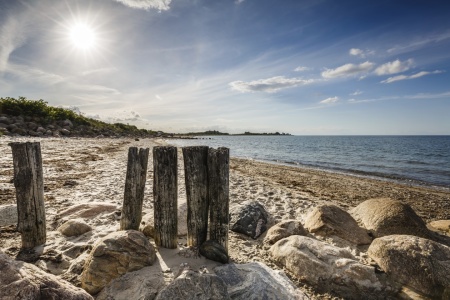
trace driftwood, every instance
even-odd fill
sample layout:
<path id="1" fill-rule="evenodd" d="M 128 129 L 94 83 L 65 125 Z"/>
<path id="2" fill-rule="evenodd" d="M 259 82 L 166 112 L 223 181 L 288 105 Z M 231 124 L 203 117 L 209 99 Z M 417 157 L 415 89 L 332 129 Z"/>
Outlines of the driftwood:
<path id="1" fill-rule="evenodd" d="M 207 168 L 208 146 L 193 146 L 191 147 L 183 147 L 183 152 L 185 175 L 187 206 L 188 210 L 187 215 L 187 242 L 188 246 L 198 247 L 207 240 L 208 220 L 208 183 Z"/>
<path id="2" fill-rule="evenodd" d="M 141 148 L 138 153 L 137 147 L 130 147 L 128 154 L 128 161 L 123 205 L 121 222 L 120 223 L 120 230 L 127 230 L 131 229 L 138 230 L 142 217 L 142 208 L 144 193 L 147 169 L 149 150 L 148 148 L 145 149 Z"/>
<path id="3" fill-rule="evenodd" d="M 177 148 L 169 146 L 159 146 L 153 148 L 153 162 L 154 170 L 153 185 L 154 207 L 154 217 L 155 241 L 156 245 L 172 249 L 177 247 L 177 224 L 178 226 L 177 217 Z"/>
<path id="4" fill-rule="evenodd" d="M 209 239 L 218 241 L 225 249 L 228 253 L 228 237 L 229 215 L 229 148 L 222 148 L 214 149 L 210 148 L 208 151 L 208 191 L 210 215 L 209 232 Z"/>
<path id="5" fill-rule="evenodd" d="M 9 143 L 12 148 L 14 171 L 14 183 L 16 191 L 18 218 L 18 224 L 17 229 L 21 234 L 22 244 L 22 248 L 30 248 L 46 243 L 46 221 L 45 216 L 44 193 L 43 175 L 41 151 L 39 142 Z"/>

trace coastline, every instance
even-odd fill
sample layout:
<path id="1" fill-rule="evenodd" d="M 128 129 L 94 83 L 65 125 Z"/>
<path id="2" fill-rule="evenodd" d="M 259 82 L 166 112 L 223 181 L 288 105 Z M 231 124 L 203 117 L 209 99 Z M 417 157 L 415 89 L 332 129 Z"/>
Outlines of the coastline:
<path id="1" fill-rule="evenodd" d="M 450 211 L 450 190 L 418 185 L 408 185 L 388 179 L 371 178 L 369 177 L 304 167 L 273 163 L 233 157 L 231 161 L 231 168 L 249 176 L 258 177 L 275 182 L 289 190 L 296 191 L 301 191 L 308 194 L 308 198 L 323 201 L 331 202 L 345 209 L 351 208 L 368 199 L 389 197 L 411 205 L 416 212 L 427 222 L 440 219 L 448 219 Z"/>
<path id="2" fill-rule="evenodd" d="M 247 159 L 232 157 L 230 161 L 230 208 L 251 200 L 260 202 L 269 214 L 268 228 L 282 220 L 295 219 L 304 222 L 306 216 L 314 207 L 325 204 L 334 204 L 347 211 L 365 200 L 372 198 L 389 197 L 409 204 L 426 223 L 441 219 L 450 219 L 450 192 L 424 187 L 408 186 L 392 182 L 341 174 L 320 170 L 275 164 Z M 0 158 L 0 205 L 15 203 L 15 192 L 12 180 L 13 168 L 10 142 L 41 141 L 43 162 L 48 239 L 45 250 L 62 253 L 66 243 L 72 239 L 63 237 L 56 229 L 61 224 L 58 215 L 69 207 L 87 203 L 102 203 L 115 205 L 115 212 L 120 211 L 122 207 L 128 148 L 133 147 L 147 148 L 169 144 L 166 139 L 94 138 L 22 138 L 0 138 L 0 151 L 5 154 Z M 261 262 L 276 270 L 283 270 L 297 287 L 312 299 L 337 299 L 327 294 L 319 294 L 286 270 L 275 264 L 269 254 L 267 246 L 263 242 L 266 232 L 255 240 L 229 230 L 229 255 L 232 263 Z M 77 243 L 91 245 L 100 238 L 119 229 L 119 221 L 114 212 L 85 220 L 93 229 L 91 234 L 82 238 L 77 237 Z M 172 271 L 164 273 L 166 279 L 171 282 L 180 263 L 188 261 L 195 267 L 205 265 L 210 272 L 218 263 L 201 258 L 192 260 L 182 256 L 181 250 L 163 250 L 161 254 L 165 264 Z M 12 257 L 16 256 L 20 248 L 20 236 L 14 226 L 0 228 L 0 250 Z M 143 222 L 151 225 L 153 214 L 153 162 L 150 154 L 143 208 Z M 181 148 L 178 148 L 178 205 L 186 202 L 186 192 L 184 186 L 184 172 Z M 62 266 L 40 261 L 41 266 L 48 272 L 63 272 Z M 364 261 L 366 248 L 352 248 L 352 252 L 359 260 Z M 69 279 L 72 284 L 79 285 L 79 280 L 76 276 Z M 178 242 L 185 243 L 185 239 L 181 237 Z M 350 247 L 347 245 L 337 245 L 343 247 Z"/>

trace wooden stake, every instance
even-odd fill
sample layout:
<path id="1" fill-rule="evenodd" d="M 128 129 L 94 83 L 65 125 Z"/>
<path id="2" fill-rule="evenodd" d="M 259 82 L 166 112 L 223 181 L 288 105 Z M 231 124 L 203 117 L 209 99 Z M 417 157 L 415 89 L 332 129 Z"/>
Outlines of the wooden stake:
<path id="1" fill-rule="evenodd" d="M 153 185 L 154 207 L 154 218 L 155 240 L 156 245 L 172 249 L 177 248 L 177 231 L 178 227 L 177 214 L 178 216 L 177 207 L 177 148 L 169 146 L 159 146 L 153 148 L 153 156 L 154 176 Z"/>
<path id="2" fill-rule="evenodd" d="M 185 174 L 186 194 L 188 210 L 187 221 L 187 231 L 188 229 L 187 242 L 188 246 L 198 247 L 207 240 L 208 218 L 208 187 L 207 166 L 208 146 L 193 146 L 191 147 L 183 147 L 183 153 Z"/>
<path id="3" fill-rule="evenodd" d="M 131 229 L 138 230 L 142 217 L 142 208 L 144 193 L 147 169 L 148 161 L 149 149 L 140 148 L 138 153 L 137 147 L 129 147 L 127 171 L 125 186 L 124 199 L 122 212 L 122 216 L 120 224 L 120 230 L 127 230 Z"/>
<path id="4" fill-rule="evenodd" d="M 45 216 L 44 193 L 43 175 L 41 151 L 39 142 L 27 142 L 25 143 L 10 143 L 12 150 L 14 170 L 14 182 L 16 193 L 18 216 L 18 224 L 17 229 L 21 234 L 22 244 L 22 248 L 31 248 L 46 243 L 46 221 Z"/>
<path id="5" fill-rule="evenodd" d="M 228 237 L 229 215 L 229 148 L 222 148 L 214 149 L 210 148 L 208 151 L 208 191 L 210 215 L 209 232 L 209 240 L 215 240 L 221 244 L 228 253 Z"/>

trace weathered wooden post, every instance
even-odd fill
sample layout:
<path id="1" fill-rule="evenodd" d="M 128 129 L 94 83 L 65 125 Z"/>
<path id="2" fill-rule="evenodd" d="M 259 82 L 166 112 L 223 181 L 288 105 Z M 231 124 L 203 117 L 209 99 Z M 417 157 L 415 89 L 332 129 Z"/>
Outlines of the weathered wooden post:
<path id="1" fill-rule="evenodd" d="M 169 146 L 158 146 L 153 148 L 153 162 L 154 170 L 153 185 L 154 207 L 154 218 L 155 240 L 156 245 L 172 249 L 177 247 L 177 231 L 178 227 L 177 214 L 178 216 L 177 207 L 177 148 Z"/>
<path id="2" fill-rule="evenodd" d="M 131 229 L 138 230 L 142 217 L 142 208 L 144 193 L 147 169 L 148 162 L 149 148 L 144 149 L 140 148 L 138 153 L 138 147 L 130 147 L 128 154 L 128 161 L 123 205 L 121 222 L 120 223 L 120 230 L 127 230 Z"/>
<path id="3" fill-rule="evenodd" d="M 9 143 L 12 148 L 14 171 L 14 183 L 16 191 L 18 218 L 18 224 L 17 229 L 21 234 L 22 244 L 22 248 L 31 248 L 46 243 L 46 224 L 44 198 L 44 192 L 43 175 L 41 151 L 39 142 L 27 142 L 25 143 Z"/>
<path id="4" fill-rule="evenodd" d="M 209 239 L 218 241 L 225 249 L 228 254 L 228 237 L 229 215 L 229 149 L 221 147 L 216 150 L 211 148 L 208 151 L 208 191 L 210 215 L 209 232 Z"/>
<path id="5" fill-rule="evenodd" d="M 207 240 L 208 220 L 208 185 L 207 168 L 208 146 L 192 146 L 190 147 L 183 147 L 183 152 L 185 175 L 186 191 L 187 205 L 188 209 L 187 214 L 187 229 L 188 233 L 187 238 L 187 246 L 198 247 Z"/>

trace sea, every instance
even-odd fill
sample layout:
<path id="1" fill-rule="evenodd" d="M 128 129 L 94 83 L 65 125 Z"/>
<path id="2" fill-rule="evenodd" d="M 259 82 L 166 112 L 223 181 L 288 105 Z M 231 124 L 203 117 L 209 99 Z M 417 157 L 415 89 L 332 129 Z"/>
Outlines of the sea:
<path id="1" fill-rule="evenodd" d="M 253 136 L 204 136 L 193 139 L 172 139 L 167 142 L 178 147 L 203 145 L 213 147 L 226 147 L 230 149 L 230 156 L 256 160 L 279 164 L 310 168 L 398 182 L 410 185 L 416 185 L 433 187 L 450 191 L 450 136 L 292 136 L 288 135 L 274 136 L 257 135 Z"/>

